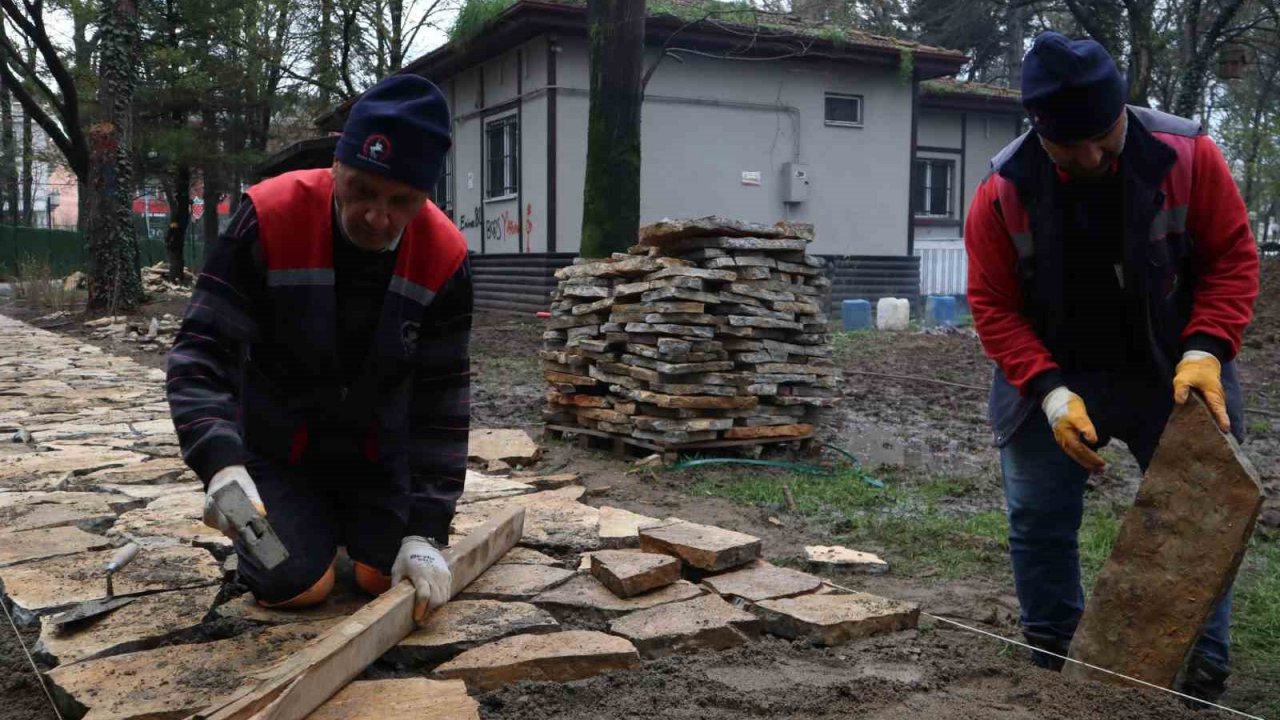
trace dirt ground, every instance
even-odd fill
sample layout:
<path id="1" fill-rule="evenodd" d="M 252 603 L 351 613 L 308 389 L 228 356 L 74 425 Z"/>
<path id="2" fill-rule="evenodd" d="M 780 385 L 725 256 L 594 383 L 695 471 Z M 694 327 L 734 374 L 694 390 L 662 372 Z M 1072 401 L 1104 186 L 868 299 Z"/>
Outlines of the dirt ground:
<path id="1" fill-rule="evenodd" d="M 484 718 L 743 718 L 869 717 L 874 718 L 1191 718 L 1192 713 L 1167 696 L 1152 692 L 1066 684 L 1059 676 L 1031 668 L 1021 650 L 923 619 L 921 630 L 825 650 L 768 638 L 738 650 L 682 656 L 645 663 L 644 668 L 566 684 L 524 684 L 479 696 Z M 904 484 L 934 477 L 965 478 L 965 490 L 941 499 L 952 513 L 1000 511 L 999 465 L 984 414 L 991 369 L 972 330 L 962 329 L 943 334 L 909 333 L 838 337 L 837 346 L 845 372 L 843 405 L 831 411 L 821 427 L 821 440 L 854 453 L 874 475 Z M 761 536 L 767 558 L 791 564 L 807 544 L 830 544 L 837 527 L 812 516 L 696 490 L 707 477 L 749 480 L 757 471 L 637 470 L 630 460 L 582 451 L 569 442 L 546 440 L 546 454 L 534 471 L 580 473 L 592 505 L 613 505 L 656 517 L 676 516 Z M 542 326 L 537 319 L 481 313 L 473 337 L 473 422 L 476 427 L 523 427 L 540 438 L 543 385 L 536 360 Z M 1280 528 L 1280 437 L 1272 422 L 1280 413 L 1280 263 L 1269 263 L 1264 273 L 1264 296 L 1240 357 L 1248 407 L 1271 414 L 1250 414 L 1247 450 L 1269 490 L 1262 532 Z M 1002 547 L 995 545 L 991 569 L 959 578 L 927 571 L 874 576 L 836 576 L 834 581 L 898 599 L 920 602 L 926 611 L 974 623 L 1005 636 L 1017 636 L 1017 607 Z M 8 630 L 0 641 L 0 704 L 5 718 L 44 720 L 47 706 Z M 1090 482 L 1096 497 L 1127 504 L 1140 481 L 1136 465 L 1117 449 L 1108 451 L 1109 471 Z M 1266 679 L 1236 674 L 1226 704 L 1258 708 L 1277 691 Z M 161 368 L 164 356 L 124 342 L 94 340 L 79 321 L 49 327 Z M 164 296 L 138 310 L 137 319 L 182 314 L 186 299 Z M 897 537 L 864 546 L 893 561 L 906 550 Z M 765 459 L 829 462 L 838 458 L 829 450 L 817 458 L 799 458 L 789 450 L 770 450 Z M 2 313 L 31 320 L 43 313 L 0 303 Z"/>

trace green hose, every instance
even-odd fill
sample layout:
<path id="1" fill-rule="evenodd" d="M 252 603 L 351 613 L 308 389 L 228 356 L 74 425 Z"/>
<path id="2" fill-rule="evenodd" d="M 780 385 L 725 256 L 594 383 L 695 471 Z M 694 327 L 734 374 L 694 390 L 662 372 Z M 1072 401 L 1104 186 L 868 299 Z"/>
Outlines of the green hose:
<path id="1" fill-rule="evenodd" d="M 820 477 L 836 477 L 840 470 L 800 463 L 739 458 L 701 458 L 682 461 L 671 467 L 676 470 L 707 465 L 746 465 L 772 467 Z M 822 447 L 829 448 L 846 457 L 855 468 L 861 470 L 861 466 L 856 456 L 843 449 L 827 443 L 822 443 Z M 884 483 L 862 471 L 857 475 L 864 483 L 881 490 L 886 487 Z"/>

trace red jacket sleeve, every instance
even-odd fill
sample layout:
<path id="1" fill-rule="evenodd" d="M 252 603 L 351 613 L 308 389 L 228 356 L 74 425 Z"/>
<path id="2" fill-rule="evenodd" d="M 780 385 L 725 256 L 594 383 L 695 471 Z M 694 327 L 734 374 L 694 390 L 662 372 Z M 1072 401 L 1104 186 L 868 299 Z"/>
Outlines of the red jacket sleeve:
<path id="1" fill-rule="evenodd" d="M 1224 158 L 1215 143 L 1207 135 L 1197 138 L 1194 151 L 1191 195 L 1187 218 L 1188 230 L 1194 240 L 1193 262 L 1198 274 L 1191 319 L 1182 336 L 1185 348 L 1211 351 L 1223 361 L 1232 360 L 1239 351 L 1243 333 L 1252 318 L 1253 305 L 1258 293 L 1259 268 L 1256 244 L 1250 229 L 1246 208 Z"/>
<path id="2" fill-rule="evenodd" d="M 993 175 L 978 187 L 968 215 L 964 236 L 968 262 L 968 299 L 976 328 L 986 354 L 994 360 L 1010 383 L 1024 395 L 1042 394 L 1060 384 L 1059 367 L 1022 312 L 1022 293 L 1017 274 L 1017 252 L 996 205 L 997 194 L 993 185 L 1000 180 Z"/>

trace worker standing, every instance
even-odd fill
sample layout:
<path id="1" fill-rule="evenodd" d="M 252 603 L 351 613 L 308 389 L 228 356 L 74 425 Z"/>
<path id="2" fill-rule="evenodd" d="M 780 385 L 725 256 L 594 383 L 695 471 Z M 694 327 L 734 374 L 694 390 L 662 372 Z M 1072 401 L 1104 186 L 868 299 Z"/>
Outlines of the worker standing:
<path id="1" fill-rule="evenodd" d="M 266 516 L 290 557 L 269 572 L 236 540 L 240 575 L 262 605 L 299 609 L 323 601 L 334 585 L 334 559 L 340 544 L 347 547 L 359 586 L 376 595 L 405 577 L 417 588 L 416 619 L 448 599 L 452 575 L 441 553 L 465 475 L 470 410 L 469 343 L 473 298 L 466 242 L 452 223 L 430 200 L 451 143 L 450 113 L 440 90 L 426 79 L 408 74 L 389 77 L 368 90 L 351 108 L 330 168 L 289 172 L 251 187 L 205 264 L 168 362 L 167 392 L 184 459 L 206 485 L 205 522 L 233 535 L 212 494 L 234 482 Z"/>
<path id="2" fill-rule="evenodd" d="M 1242 436 L 1242 395 L 1233 364 L 1258 291 L 1258 259 L 1245 208 L 1222 154 L 1197 122 L 1126 104 L 1127 87 L 1112 58 L 1096 43 L 1047 32 L 1037 37 L 1024 62 L 1021 91 L 1032 128 L 993 158 L 991 175 L 978 187 L 965 228 L 969 301 L 982 346 L 997 365 L 990 398 L 990 418 L 999 448 L 1010 528 L 1009 544 L 1024 633 L 1031 646 L 1065 656 L 1085 604 L 1077 549 L 1086 479 L 1106 466 L 1096 451 L 1113 438 L 1123 441 L 1145 473 L 1174 404 L 1185 402 L 1193 389 L 1202 394 L 1222 430 Z M 1209 701 L 1221 696 L 1228 676 L 1229 591 L 1209 618 L 1188 662 L 1181 689 Z M 1060 670 L 1062 660 L 1033 651 L 1035 664 Z"/>

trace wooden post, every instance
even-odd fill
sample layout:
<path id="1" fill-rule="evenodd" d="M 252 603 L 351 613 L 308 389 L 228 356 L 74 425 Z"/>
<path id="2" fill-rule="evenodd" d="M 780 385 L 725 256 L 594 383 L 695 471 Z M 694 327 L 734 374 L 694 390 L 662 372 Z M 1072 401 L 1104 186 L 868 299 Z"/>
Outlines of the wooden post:
<path id="1" fill-rule="evenodd" d="M 588 142 L 580 255 L 584 257 L 607 257 L 613 252 L 623 252 L 638 241 L 640 206 L 641 143 L 640 130 L 642 94 L 641 90 L 646 0 L 588 0 L 590 87 Z"/>

